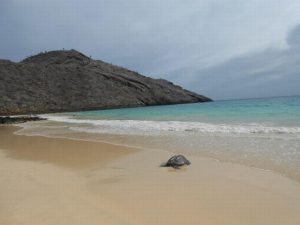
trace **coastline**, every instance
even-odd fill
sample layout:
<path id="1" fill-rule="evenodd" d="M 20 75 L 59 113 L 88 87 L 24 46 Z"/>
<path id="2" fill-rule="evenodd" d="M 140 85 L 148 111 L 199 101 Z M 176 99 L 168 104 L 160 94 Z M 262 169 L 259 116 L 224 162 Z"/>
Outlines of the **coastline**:
<path id="1" fill-rule="evenodd" d="M 299 157 L 296 150 L 300 143 L 298 134 L 288 133 L 284 134 L 281 131 L 270 136 L 267 134 L 270 127 L 261 127 L 261 129 L 266 129 L 266 134 L 256 133 L 252 133 L 251 129 L 257 129 L 258 125 L 251 124 L 251 128 L 248 134 L 238 133 L 202 133 L 186 132 L 185 130 L 193 129 L 184 123 L 174 121 L 175 124 L 168 122 L 124 120 L 83 120 L 74 116 L 70 118 L 58 115 L 53 117 L 51 113 L 51 117 L 47 116 L 47 120 L 36 122 L 22 123 L 17 126 L 23 127 L 15 133 L 27 136 L 36 136 L 58 138 L 65 138 L 73 140 L 91 141 L 147 150 L 167 151 L 173 154 L 186 154 L 190 156 L 203 157 L 229 163 L 238 164 L 264 170 L 271 171 L 294 180 L 300 183 L 300 176 Z M 204 123 L 200 124 L 201 132 L 208 130 L 213 126 L 215 131 L 221 130 L 226 126 L 215 124 Z M 144 131 L 145 126 L 150 126 L 150 129 Z M 184 131 L 183 133 L 177 132 L 176 129 L 180 129 Z M 296 128 L 286 128 L 281 130 L 290 129 L 291 132 Z M 143 129 L 134 131 L 135 128 L 141 128 Z M 195 127 L 195 123 L 187 123 L 190 124 Z M 232 128 L 229 124 L 227 130 Z M 250 127 L 240 127 L 246 129 Z M 154 131 L 150 130 L 154 127 Z"/>
<path id="2" fill-rule="evenodd" d="M 12 134 L 19 129 L 14 126 L 0 126 L 0 161 L 2 170 L 0 176 L 0 224 L 6 225 L 15 224 L 27 225 L 38 224 L 67 224 L 143 224 L 147 225 L 162 224 L 196 224 L 219 225 L 223 224 L 238 225 L 272 225 L 280 224 L 295 225 L 300 224 L 300 184 L 290 179 L 271 172 L 229 163 L 225 163 L 205 158 L 188 156 L 193 165 L 177 170 L 159 167 L 160 163 L 168 159 L 172 153 L 156 150 L 145 150 L 97 142 L 73 140 L 62 138 L 53 138 L 18 135 Z"/>

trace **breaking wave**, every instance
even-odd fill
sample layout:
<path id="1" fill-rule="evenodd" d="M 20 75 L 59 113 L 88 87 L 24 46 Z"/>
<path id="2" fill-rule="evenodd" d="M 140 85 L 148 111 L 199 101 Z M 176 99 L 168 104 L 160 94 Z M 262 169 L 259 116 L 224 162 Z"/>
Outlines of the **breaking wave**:
<path id="1" fill-rule="evenodd" d="M 218 124 L 195 122 L 169 121 L 155 121 L 133 120 L 104 120 L 82 119 L 72 118 L 64 116 L 43 115 L 41 116 L 51 121 L 73 124 L 70 129 L 81 131 L 97 133 L 136 134 L 150 134 L 164 132 L 185 132 L 206 133 L 251 134 L 300 134 L 300 127 L 269 126 L 267 125 L 254 123 L 244 124 Z"/>

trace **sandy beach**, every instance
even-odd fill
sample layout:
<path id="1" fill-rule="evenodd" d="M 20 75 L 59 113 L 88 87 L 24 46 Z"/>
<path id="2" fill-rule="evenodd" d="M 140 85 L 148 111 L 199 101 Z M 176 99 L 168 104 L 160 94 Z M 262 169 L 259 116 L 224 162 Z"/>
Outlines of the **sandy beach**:
<path id="1" fill-rule="evenodd" d="M 207 158 L 187 156 L 193 165 L 178 170 L 160 167 L 161 163 L 167 160 L 173 154 L 167 151 L 145 150 L 97 142 L 19 135 L 13 133 L 20 128 L 13 126 L 0 126 L 0 225 L 108 225 L 121 224 L 158 225 L 162 224 L 213 225 L 300 225 L 300 183 L 272 172 L 230 163 L 225 163 Z"/>

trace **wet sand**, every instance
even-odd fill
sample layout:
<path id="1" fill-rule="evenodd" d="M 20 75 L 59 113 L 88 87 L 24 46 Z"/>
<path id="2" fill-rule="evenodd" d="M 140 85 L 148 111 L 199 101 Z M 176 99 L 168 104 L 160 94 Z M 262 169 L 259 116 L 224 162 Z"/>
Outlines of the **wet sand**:
<path id="1" fill-rule="evenodd" d="M 32 137 L 12 134 L 19 128 L 8 126 L 0 127 L 0 225 L 65 225 L 128 224 L 153 225 L 168 224 L 241 225 L 300 225 L 300 184 L 290 179 L 271 172 L 229 163 L 223 163 L 209 159 L 197 157 L 188 157 L 193 165 L 177 170 L 158 166 L 173 154 L 156 150 L 144 150 L 96 142 L 71 140 L 60 138 Z"/>

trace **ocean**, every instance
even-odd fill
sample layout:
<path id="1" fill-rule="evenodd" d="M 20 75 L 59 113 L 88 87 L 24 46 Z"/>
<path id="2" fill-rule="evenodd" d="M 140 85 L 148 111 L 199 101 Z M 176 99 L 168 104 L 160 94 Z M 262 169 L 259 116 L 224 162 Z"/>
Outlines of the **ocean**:
<path id="1" fill-rule="evenodd" d="M 210 158 L 230 163 L 237 163 L 266 170 L 270 170 L 300 181 L 300 96 L 238 100 L 229 100 L 201 103 L 145 107 L 90 111 L 41 115 L 49 120 L 38 123 L 40 127 L 24 127 L 26 132 L 49 136 L 79 137 L 88 139 L 138 147 L 148 150 L 165 150 L 173 154 L 177 153 Z"/>

